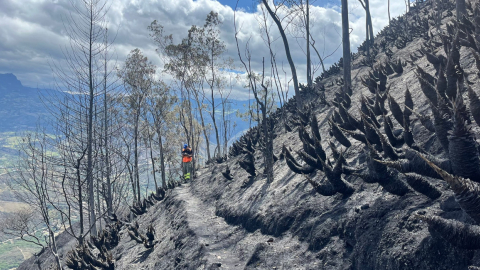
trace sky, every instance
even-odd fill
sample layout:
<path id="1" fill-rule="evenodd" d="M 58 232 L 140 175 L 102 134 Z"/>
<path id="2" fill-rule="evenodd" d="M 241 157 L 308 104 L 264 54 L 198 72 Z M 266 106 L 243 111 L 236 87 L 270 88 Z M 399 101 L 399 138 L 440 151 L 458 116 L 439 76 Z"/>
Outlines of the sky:
<path id="1" fill-rule="evenodd" d="M 70 14 L 74 14 L 75 10 L 71 4 L 82 0 L 0 0 L 0 73 L 14 73 L 26 87 L 53 88 L 55 77 L 51 67 L 55 65 L 61 68 L 65 65 L 65 49 L 69 42 L 65 25 Z M 111 65 L 121 67 L 129 52 L 138 47 L 158 68 L 158 75 L 168 82 L 172 79 L 161 73 L 164 65 L 163 58 L 156 51 L 156 46 L 150 36 L 147 27 L 156 19 L 164 28 L 166 33 L 171 33 L 176 43 L 186 36 L 191 25 L 203 25 L 207 14 L 211 11 L 218 12 L 222 22 L 221 29 L 221 38 L 225 43 L 227 50 L 224 56 L 233 59 L 237 71 L 243 72 L 242 66 L 239 60 L 235 41 L 234 10 L 237 0 L 108 0 L 109 8 L 106 18 L 110 34 L 114 33 L 113 49 L 114 55 Z M 322 57 L 330 56 L 324 60 L 327 68 L 341 57 L 341 27 L 340 0 L 310 0 L 312 5 L 310 9 L 311 17 L 311 34 L 315 41 L 315 45 Z M 265 42 L 265 35 L 260 27 L 262 20 L 262 9 L 257 0 L 239 0 L 238 10 L 236 15 L 240 48 L 244 49 L 247 42 L 252 56 L 252 67 L 257 72 L 262 72 L 262 58 L 269 62 L 269 52 Z M 355 51 L 365 38 L 365 12 L 358 1 L 349 0 L 349 18 L 351 31 L 351 48 Z M 300 82 L 306 82 L 306 70 L 305 41 L 290 26 L 286 31 Z M 272 49 L 275 53 L 278 66 L 286 76 L 283 81 L 290 81 L 290 71 L 278 30 L 270 18 L 267 24 L 273 44 Z M 374 32 L 378 32 L 388 24 L 387 0 L 370 0 Z M 393 19 L 405 12 L 404 0 L 391 0 L 390 12 Z M 248 97 L 247 92 L 238 81 L 233 87 L 232 97 L 240 100 Z M 284 17 L 288 10 L 280 10 L 279 15 L 285 23 L 291 17 Z M 318 66 L 318 59 L 312 49 L 312 61 Z M 321 70 L 317 70 L 313 77 L 321 75 Z M 294 91 L 289 83 L 290 92 Z"/>

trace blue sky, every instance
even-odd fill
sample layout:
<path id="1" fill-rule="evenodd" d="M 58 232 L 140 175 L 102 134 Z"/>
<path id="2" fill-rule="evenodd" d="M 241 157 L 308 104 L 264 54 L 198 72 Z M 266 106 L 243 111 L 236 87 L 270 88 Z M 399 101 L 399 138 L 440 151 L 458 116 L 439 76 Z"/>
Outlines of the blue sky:
<path id="1" fill-rule="evenodd" d="M 246 11 L 251 12 L 255 12 L 256 6 L 256 4 L 261 0 L 239 0 L 238 3 L 238 8 L 242 8 Z M 318 6 L 339 5 L 340 5 L 340 0 L 311 0 L 312 4 Z M 237 0 L 218 0 L 221 4 L 229 6 L 234 9 L 237 3 Z"/>
<path id="2" fill-rule="evenodd" d="M 256 8 L 256 3 L 258 3 L 258 0 L 239 0 L 238 3 L 238 8 L 241 8 L 249 12 L 254 12 Z M 234 9 L 237 3 L 237 0 L 219 0 L 220 3 L 224 5 L 230 6 L 233 10 Z"/>

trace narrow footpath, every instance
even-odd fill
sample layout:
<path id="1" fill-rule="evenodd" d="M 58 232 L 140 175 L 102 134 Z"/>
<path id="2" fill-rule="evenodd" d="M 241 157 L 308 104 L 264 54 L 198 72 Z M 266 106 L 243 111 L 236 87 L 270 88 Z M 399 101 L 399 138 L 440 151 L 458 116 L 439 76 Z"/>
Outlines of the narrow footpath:
<path id="1" fill-rule="evenodd" d="M 186 203 L 187 218 L 189 226 L 195 233 L 198 238 L 199 242 L 205 246 L 206 254 L 205 258 L 208 262 L 208 269 L 243 269 L 245 262 L 241 260 L 242 254 L 240 247 L 236 247 L 238 242 L 245 238 L 247 233 L 240 227 L 228 225 L 223 219 L 215 215 L 215 206 L 205 204 L 190 192 L 190 184 L 184 184 L 180 187 L 175 188 L 175 192 L 177 199 L 182 200 Z"/>

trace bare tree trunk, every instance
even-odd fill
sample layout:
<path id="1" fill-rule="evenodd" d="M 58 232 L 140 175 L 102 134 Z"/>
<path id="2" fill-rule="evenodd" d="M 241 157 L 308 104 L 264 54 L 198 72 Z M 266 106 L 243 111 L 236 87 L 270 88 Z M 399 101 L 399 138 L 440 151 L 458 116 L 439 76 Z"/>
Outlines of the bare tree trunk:
<path id="1" fill-rule="evenodd" d="M 224 156 L 227 157 L 228 145 L 228 129 L 226 117 L 225 110 L 225 104 L 222 103 L 222 119 L 224 127 Z"/>
<path id="2" fill-rule="evenodd" d="M 211 90 L 212 108 L 211 115 L 213 124 L 215 131 L 216 140 L 217 144 L 216 149 L 216 155 L 214 155 L 218 158 L 221 157 L 221 145 L 218 128 L 216 121 L 215 114 L 215 110 L 214 91 L 213 86 L 214 80 L 214 76 L 212 80 Z M 212 73 L 214 68 L 212 62 Z"/>
<path id="3" fill-rule="evenodd" d="M 371 0 L 365 0 L 366 4 L 366 10 L 367 20 L 369 27 L 367 30 L 369 31 L 370 44 L 373 45 L 374 43 L 373 25 L 372 23 L 371 14 L 369 6 L 369 1 Z"/>
<path id="4" fill-rule="evenodd" d="M 164 188 L 166 187 L 166 183 L 165 166 L 165 162 L 163 144 L 162 137 L 160 132 L 157 133 L 159 134 L 158 136 L 160 152 L 160 166 L 161 172 L 162 188 Z"/>
<path id="5" fill-rule="evenodd" d="M 210 148 L 210 141 L 208 136 L 203 116 L 203 110 L 201 106 L 203 105 L 202 102 L 200 102 L 198 95 L 198 93 L 195 93 L 195 98 L 200 117 L 201 123 L 202 128 L 204 137 L 205 138 L 206 146 L 207 160 L 209 160 L 211 159 Z M 203 90 L 203 86 L 202 84 L 202 88 Z"/>
<path id="6" fill-rule="evenodd" d="M 309 0 L 306 0 L 306 29 L 307 47 L 307 51 L 306 49 L 307 57 L 307 83 L 310 88 L 313 84 L 312 79 L 311 64 L 310 45 L 310 38 L 309 19 Z"/>
<path id="7" fill-rule="evenodd" d="M 390 10 L 390 0 L 388 0 L 388 11 L 389 25 L 391 21 Z"/>
<path id="8" fill-rule="evenodd" d="M 83 158 L 83 154 L 82 157 L 78 159 L 77 160 L 77 164 L 75 168 L 76 169 L 76 173 L 78 190 L 78 197 L 79 217 L 80 229 L 79 240 L 78 240 L 80 244 L 83 244 L 84 226 L 83 205 L 83 200 L 81 174 L 80 169 L 81 161 Z"/>
<path id="9" fill-rule="evenodd" d="M 348 8 L 348 0 L 342 0 L 342 29 L 343 51 L 343 65 L 344 83 L 345 91 L 351 87 L 351 67 L 350 48 L 349 31 Z"/>
<path id="10" fill-rule="evenodd" d="M 50 224 L 47 224 L 48 230 L 49 230 L 50 246 L 51 251 L 54 256 L 58 269 L 62 269 L 62 267 L 58 252 L 57 246 L 55 238 L 55 235 L 52 230 Z"/>
<path id="11" fill-rule="evenodd" d="M 137 200 L 139 203 L 141 198 L 140 191 L 139 175 L 139 171 L 138 162 L 139 164 L 138 152 L 139 126 L 138 128 L 139 122 L 140 111 L 137 111 L 135 117 L 136 117 L 134 127 L 134 176 L 137 192 L 136 197 L 137 195 Z"/>
<path id="12" fill-rule="evenodd" d="M 109 150 L 108 141 L 109 132 L 108 131 L 108 124 L 109 120 L 108 113 L 108 105 L 107 99 L 108 101 L 107 88 L 107 78 L 108 74 L 107 69 L 107 45 L 108 47 L 107 40 L 107 32 L 105 38 L 105 47 L 104 70 L 104 127 L 104 139 L 105 157 L 106 183 L 107 186 L 106 195 L 107 212 L 110 217 L 113 213 L 112 192 L 110 174 L 111 174 Z"/>
<path id="13" fill-rule="evenodd" d="M 366 13 L 366 21 L 365 19 L 366 25 L 366 36 L 365 43 L 366 47 L 365 48 L 367 52 L 367 55 L 369 58 L 370 54 L 370 49 L 369 51 L 370 46 L 374 44 L 373 28 L 372 24 L 370 11 L 369 6 L 369 0 L 359 0 Z"/>
<path id="14" fill-rule="evenodd" d="M 153 156 L 153 149 L 152 145 L 153 135 L 150 134 L 150 127 L 148 127 L 148 138 L 149 146 L 150 158 L 152 163 L 153 179 L 154 177 L 155 190 L 159 189 L 158 188 L 158 185 L 156 177 L 155 166 L 155 160 Z"/>
<path id="15" fill-rule="evenodd" d="M 285 49 L 285 52 L 291 69 L 293 80 L 295 92 L 297 109 L 300 110 L 302 109 L 302 104 L 303 102 L 301 97 L 300 94 L 297 76 L 296 69 L 292 58 L 291 55 L 287 38 L 284 30 L 278 17 L 277 16 L 272 10 L 267 2 L 267 0 L 262 0 L 262 4 L 263 3 L 267 9 L 267 10 L 277 26 L 282 38 Z"/>
<path id="16" fill-rule="evenodd" d="M 326 72 L 323 59 L 319 52 L 316 48 L 315 45 L 315 41 L 312 36 L 310 36 L 311 44 L 311 45 L 316 53 L 318 58 L 319 58 L 320 63 L 321 63 L 323 73 L 324 72 Z"/>
<path id="17" fill-rule="evenodd" d="M 89 99 L 88 122 L 88 131 L 87 148 L 88 146 L 87 155 L 87 173 L 88 195 L 89 214 L 90 218 L 91 235 L 97 235 L 96 224 L 95 204 L 94 195 L 93 170 L 93 153 L 92 149 L 93 143 L 93 109 L 95 96 L 93 82 L 93 69 L 92 65 L 93 59 L 93 48 L 94 39 L 93 34 L 94 22 L 95 18 L 93 16 L 94 9 L 93 2 L 90 2 L 90 15 L 89 40 L 89 59 L 88 63 L 89 81 Z"/>

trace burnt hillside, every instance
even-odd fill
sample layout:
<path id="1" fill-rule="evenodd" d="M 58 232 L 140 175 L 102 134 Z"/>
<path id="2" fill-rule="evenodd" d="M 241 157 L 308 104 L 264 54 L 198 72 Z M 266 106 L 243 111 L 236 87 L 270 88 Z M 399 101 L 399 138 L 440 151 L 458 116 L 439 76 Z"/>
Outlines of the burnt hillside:
<path id="1" fill-rule="evenodd" d="M 61 249 L 62 260 L 73 268 L 82 269 L 93 265 L 100 269 L 426 269 L 477 269 L 480 265 L 480 212 L 478 208 L 480 173 L 478 146 L 480 115 L 479 85 L 480 57 L 480 7 L 468 6 L 468 17 L 456 22 L 452 13 L 455 5 L 452 1 L 437 1 L 440 5 L 427 1 L 419 4 L 406 15 L 395 20 L 377 35 L 372 54 L 373 60 L 368 60 L 362 46 L 353 56 L 352 89 L 342 90 L 341 61 L 320 77 L 313 89 L 303 88 L 302 98 L 312 101 L 299 113 L 292 99 L 286 106 L 287 118 L 279 110 L 269 119 L 275 130 L 274 149 L 275 154 L 274 181 L 269 184 L 263 175 L 262 134 L 256 129 L 251 130 L 232 146 L 229 159 L 199 170 L 193 183 L 177 186 L 173 182 L 166 191 L 159 190 L 140 205 L 131 209 L 136 218 L 130 222 L 124 218 L 108 228 L 103 236 L 82 247 L 69 251 L 75 243 L 70 243 Z M 46 251 L 37 261 L 47 266 L 54 262 Z M 36 269 L 34 257 L 17 269 Z"/>

